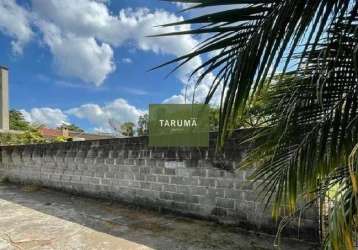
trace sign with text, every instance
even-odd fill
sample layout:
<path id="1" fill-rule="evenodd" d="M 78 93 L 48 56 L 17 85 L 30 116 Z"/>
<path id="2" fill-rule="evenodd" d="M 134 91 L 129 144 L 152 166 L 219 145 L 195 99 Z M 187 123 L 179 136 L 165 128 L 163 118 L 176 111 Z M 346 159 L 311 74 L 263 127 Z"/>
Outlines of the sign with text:
<path id="1" fill-rule="evenodd" d="M 202 104 L 153 104 L 149 106 L 149 146 L 170 147 L 184 146 L 201 147 L 208 147 L 209 143 L 209 106 Z"/>

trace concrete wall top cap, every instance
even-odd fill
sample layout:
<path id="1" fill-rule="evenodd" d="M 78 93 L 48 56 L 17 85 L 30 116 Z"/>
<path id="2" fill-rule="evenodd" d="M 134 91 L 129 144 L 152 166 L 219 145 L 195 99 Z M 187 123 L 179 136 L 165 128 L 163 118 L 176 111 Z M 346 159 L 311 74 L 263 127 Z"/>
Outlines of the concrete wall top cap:
<path id="1" fill-rule="evenodd" d="M 3 65 L 0 65 L 0 69 L 3 69 L 8 70 L 8 67 Z"/>

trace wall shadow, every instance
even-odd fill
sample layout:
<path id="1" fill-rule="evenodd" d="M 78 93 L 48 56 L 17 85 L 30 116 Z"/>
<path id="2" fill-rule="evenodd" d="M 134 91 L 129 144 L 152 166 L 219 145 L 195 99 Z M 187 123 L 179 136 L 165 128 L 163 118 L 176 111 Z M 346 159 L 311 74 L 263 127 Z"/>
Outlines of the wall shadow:
<path id="1" fill-rule="evenodd" d="M 273 249 L 274 236 L 252 233 L 243 231 L 236 227 L 220 225 L 212 222 L 187 218 L 168 213 L 161 213 L 102 199 L 98 199 L 80 196 L 44 188 L 39 188 L 31 186 L 23 186 L 12 184 L 4 184 L 0 186 L 0 199 L 8 201 L 40 212 L 49 215 L 84 226 L 100 232 L 141 244 L 156 249 Z M 282 249 L 316 249 L 314 245 L 299 241 L 286 239 L 282 241 Z"/>

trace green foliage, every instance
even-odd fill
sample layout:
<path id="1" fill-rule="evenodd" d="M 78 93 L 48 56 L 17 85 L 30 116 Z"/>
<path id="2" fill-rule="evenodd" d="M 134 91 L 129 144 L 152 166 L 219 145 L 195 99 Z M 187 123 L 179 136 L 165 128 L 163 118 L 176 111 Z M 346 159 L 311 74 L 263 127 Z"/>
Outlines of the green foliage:
<path id="1" fill-rule="evenodd" d="M 234 128 L 259 128 L 265 126 L 269 126 L 270 124 L 270 118 L 272 114 L 268 113 L 264 113 L 263 110 L 265 110 L 267 105 L 267 98 L 268 86 L 265 86 L 253 99 L 246 110 L 239 116 L 236 117 L 235 124 Z M 272 78 L 276 80 L 277 77 Z"/>
<path id="2" fill-rule="evenodd" d="M 53 142 L 67 142 L 71 139 L 69 137 L 61 136 L 56 136 L 58 137 L 54 138 Z"/>
<path id="3" fill-rule="evenodd" d="M 9 115 L 10 130 L 16 130 L 25 131 L 31 129 L 31 127 L 29 123 L 24 119 L 23 115 L 20 111 L 14 110 L 10 110 Z"/>
<path id="4" fill-rule="evenodd" d="M 178 62 L 180 66 L 195 57 L 207 54 L 211 55 L 201 66 L 194 71 L 193 75 L 199 74 L 197 81 L 198 86 L 208 73 L 214 72 L 216 77 L 211 86 L 206 102 L 210 101 L 216 91 L 223 89 L 220 107 L 219 130 L 220 137 L 218 143 L 222 145 L 233 129 L 250 114 L 259 117 L 260 130 L 251 137 L 254 146 L 245 162 L 247 167 L 254 163 L 258 166 L 254 175 L 255 180 L 260 180 L 262 193 L 268 202 L 273 203 L 273 214 L 277 217 L 284 215 L 294 216 L 300 213 L 297 200 L 307 200 L 307 206 L 318 203 L 321 212 L 327 199 L 333 199 L 328 214 L 329 220 L 324 243 L 325 249 L 354 249 L 353 240 L 357 228 L 358 160 L 358 28 L 358 4 L 357 0 L 281 1 L 183 0 L 172 0 L 172 2 L 193 3 L 195 8 L 212 7 L 240 3 L 228 9 L 204 14 L 164 26 L 183 25 L 192 25 L 192 30 L 174 32 L 166 35 L 205 34 L 206 38 L 190 53 L 160 66 Z M 321 214 L 323 223 L 325 215 Z"/>
<path id="5" fill-rule="evenodd" d="M 18 135 L 6 133 L 5 135 L 5 133 L 1 133 L 0 136 L 0 144 L 3 145 L 8 145 L 19 144 L 17 143 L 18 141 Z"/>
<path id="6" fill-rule="evenodd" d="M 62 130 L 60 129 L 68 129 L 69 131 L 78 132 L 84 132 L 84 130 L 76 125 L 74 124 L 62 124 L 61 126 L 56 129 Z"/>
<path id="7" fill-rule="evenodd" d="M 219 127 L 219 119 L 220 113 L 219 108 L 211 107 L 209 111 L 209 123 L 210 131 L 218 131 Z"/>
<path id="8" fill-rule="evenodd" d="M 29 144 L 40 143 L 44 143 L 45 141 L 45 140 L 42 136 L 37 129 L 26 130 L 23 134 L 20 134 L 18 138 L 18 142 L 21 144 Z"/>
<path id="9" fill-rule="evenodd" d="M 237 117 L 232 126 L 233 129 L 248 128 L 258 128 L 263 126 L 267 126 L 269 122 L 269 115 L 262 112 L 265 106 L 266 90 L 261 92 L 250 105 L 250 106 L 242 115 Z M 210 131 L 218 131 L 220 123 L 220 109 L 215 107 L 211 107 L 209 115 Z"/>
<path id="10" fill-rule="evenodd" d="M 19 132 L 4 133 L 0 134 L 0 144 L 3 145 L 29 144 L 38 143 L 43 143 L 46 141 L 39 132 L 37 127 L 33 126 L 25 120 L 21 112 L 14 110 L 10 110 L 9 115 L 10 129 Z"/>
<path id="11" fill-rule="evenodd" d="M 266 96 L 266 106 L 261 112 L 265 115 L 270 117 L 270 125 L 257 132 L 252 139 L 256 148 L 250 152 L 245 164 L 259 163 L 254 176 L 257 181 L 264 179 L 268 182 L 261 186 L 262 190 L 266 195 L 267 201 L 274 202 L 273 213 L 276 217 L 281 216 L 283 210 L 293 215 L 297 213 L 297 200 L 308 199 L 308 204 L 318 203 L 322 210 L 328 199 L 333 205 L 328 214 L 329 219 L 325 244 L 326 249 L 353 249 L 353 239 L 357 225 L 356 221 L 358 204 L 356 197 L 358 193 L 358 160 L 356 153 L 358 146 L 358 85 L 357 74 L 354 55 L 358 44 L 358 34 L 348 17 L 329 30 L 327 38 L 321 41 L 321 45 L 316 48 L 312 48 L 303 60 L 304 64 L 297 70 L 283 76 L 276 84 L 272 84 Z"/>
<path id="12" fill-rule="evenodd" d="M 144 115 L 139 117 L 137 127 L 137 135 L 140 136 L 144 136 L 148 135 L 148 130 L 149 116 L 148 114 L 144 114 Z"/>
<path id="13" fill-rule="evenodd" d="M 297 67 L 303 59 L 311 46 L 316 47 L 322 38 L 326 37 L 326 28 L 331 27 L 334 23 L 345 15 L 349 15 L 357 4 L 355 0 L 342 1 L 338 0 L 306 1 L 296 0 L 288 1 L 264 0 L 239 2 L 228 0 L 167 0 L 171 2 L 191 3 L 195 6 L 189 9 L 198 9 L 210 6 L 217 7 L 228 5 L 233 5 L 230 9 L 213 12 L 208 12 L 200 16 L 177 22 L 163 25 L 164 26 L 180 26 L 193 27 L 193 30 L 183 30 L 165 34 L 160 34 L 155 36 L 201 35 L 205 34 L 206 38 L 191 52 L 161 65 L 155 68 L 179 62 L 179 66 L 190 62 L 193 58 L 206 54 L 212 55 L 200 66 L 192 72 L 192 76 L 197 75 L 197 86 L 210 72 L 216 72 L 216 77 L 211 86 L 206 102 L 210 101 L 214 94 L 222 88 L 221 116 L 219 129 L 221 145 L 230 133 L 238 116 L 243 115 L 255 97 L 265 85 L 269 84 L 278 69 L 284 74 L 288 68 Z"/>
<path id="14" fill-rule="evenodd" d="M 125 122 L 127 123 L 123 123 L 120 128 L 121 134 L 124 136 L 130 137 L 134 136 L 134 130 L 135 124 L 131 122 Z"/>
<path id="15" fill-rule="evenodd" d="M 45 143 L 46 141 L 45 140 L 39 132 L 35 129 L 31 129 L 17 134 L 13 133 L 4 133 L 0 134 L 0 144 L 3 145 L 9 145 L 28 144 Z"/>

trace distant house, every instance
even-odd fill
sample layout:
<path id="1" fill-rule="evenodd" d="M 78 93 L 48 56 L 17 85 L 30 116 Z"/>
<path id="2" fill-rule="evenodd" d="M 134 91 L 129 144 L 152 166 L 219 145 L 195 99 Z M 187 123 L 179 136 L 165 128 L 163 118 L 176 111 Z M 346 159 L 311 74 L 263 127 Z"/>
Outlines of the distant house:
<path id="1" fill-rule="evenodd" d="M 40 134 L 45 138 L 48 140 L 54 140 L 60 137 L 66 138 L 69 141 L 84 141 L 93 140 L 108 139 L 115 138 L 115 136 L 110 134 L 95 134 L 82 132 L 78 132 L 70 131 L 66 128 L 60 129 L 53 129 L 44 127 L 39 129 Z"/>
<path id="2" fill-rule="evenodd" d="M 43 127 L 44 128 L 40 128 L 39 131 L 42 136 L 47 139 L 54 139 L 61 136 L 65 136 L 65 131 L 61 130 L 47 128 Z"/>

